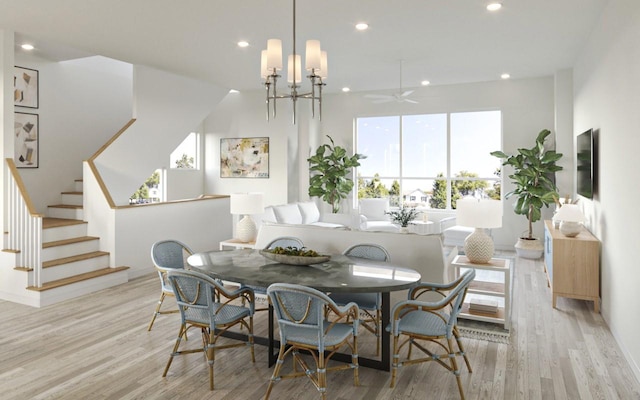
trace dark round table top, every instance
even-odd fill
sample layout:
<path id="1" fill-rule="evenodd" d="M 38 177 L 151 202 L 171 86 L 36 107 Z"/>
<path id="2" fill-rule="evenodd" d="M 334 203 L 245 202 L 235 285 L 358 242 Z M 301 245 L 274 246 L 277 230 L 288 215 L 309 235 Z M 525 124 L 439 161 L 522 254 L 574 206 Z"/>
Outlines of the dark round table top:
<path id="1" fill-rule="evenodd" d="M 297 284 L 313 288 L 325 292 L 390 292 L 408 289 L 416 285 L 421 279 L 420 273 L 414 270 L 395 266 L 391 263 L 358 258 L 349 257 L 342 255 L 331 255 L 329 261 L 318 264 L 306 266 L 282 264 L 268 259 L 261 255 L 258 250 L 241 249 L 239 250 L 215 251 L 196 253 L 190 256 L 187 261 L 192 268 L 215 278 L 255 286 L 266 287 L 273 283 L 284 283 Z"/>

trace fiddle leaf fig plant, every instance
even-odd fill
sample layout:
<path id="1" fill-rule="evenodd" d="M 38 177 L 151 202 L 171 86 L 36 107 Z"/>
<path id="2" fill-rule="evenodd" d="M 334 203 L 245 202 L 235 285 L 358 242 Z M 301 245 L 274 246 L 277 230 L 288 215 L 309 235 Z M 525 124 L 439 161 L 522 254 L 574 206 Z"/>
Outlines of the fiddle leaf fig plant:
<path id="1" fill-rule="evenodd" d="M 490 154 L 503 160 L 502 165 L 512 167 L 514 171 L 509 177 L 516 188 L 505 195 L 505 199 L 516 195 L 517 200 L 514 206 L 515 214 L 525 215 L 528 220 L 528 236 L 524 239 L 533 239 L 533 223 L 541 219 L 541 210 L 543 206 L 547 207 L 555 202 L 555 199 L 559 197 L 556 185 L 550 177 L 556 172 L 562 170 L 562 166 L 557 166 L 556 162 L 564 155 L 553 150 L 544 150 L 544 140 L 552 133 L 544 128 L 537 136 L 535 146 L 530 149 L 518 148 L 518 154 L 508 155 L 500 151 L 495 151 Z"/>
<path id="2" fill-rule="evenodd" d="M 340 146 L 336 146 L 333 139 L 327 135 L 331 143 L 319 146 L 314 155 L 307 159 L 310 165 L 310 170 L 311 174 L 308 194 L 312 197 L 319 197 L 324 201 L 331 205 L 333 214 L 339 212 L 341 201 L 346 198 L 353 188 L 354 184 L 353 180 L 348 176 L 351 172 L 352 168 L 360 166 L 359 160 L 367 157 L 357 153 L 352 156 L 348 156 L 346 149 Z"/>

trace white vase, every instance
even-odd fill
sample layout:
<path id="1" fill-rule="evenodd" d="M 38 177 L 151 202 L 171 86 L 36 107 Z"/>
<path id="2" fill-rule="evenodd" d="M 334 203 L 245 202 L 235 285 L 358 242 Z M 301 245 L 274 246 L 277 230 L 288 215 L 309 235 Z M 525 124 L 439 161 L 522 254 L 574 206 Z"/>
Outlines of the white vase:
<path id="1" fill-rule="evenodd" d="M 399 230 L 400 233 L 409 233 L 409 228 L 407 227 L 400 227 Z"/>

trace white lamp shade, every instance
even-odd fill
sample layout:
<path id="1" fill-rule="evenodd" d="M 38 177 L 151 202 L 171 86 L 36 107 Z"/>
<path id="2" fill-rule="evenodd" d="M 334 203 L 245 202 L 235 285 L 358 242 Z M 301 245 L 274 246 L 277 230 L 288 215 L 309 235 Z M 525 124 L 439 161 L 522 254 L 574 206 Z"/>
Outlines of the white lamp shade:
<path id="1" fill-rule="evenodd" d="M 464 198 L 457 201 L 456 221 L 457 225 L 476 228 L 498 228 L 502 226 L 502 217 L 503 213 L 501 201 L 489 199 L 483 199 L 479 200 L 472 198 Z"/>
<path id="2" fill-rule="evenodd" d="M 295 59 L 295 82 L 296 84 L 301 82 L 301 56 L 296 54 Z M 294 69 L 293 55 L 288 55 L 288 82 L 293 84 L 293 78 L 294 74 L 293 67 Z"/>
<path id="3" fill-rule="evenodd" d="M 306 40 L 306 50 L 305 67 L 307 71 L 311 71 L 312 69 L 317 70 L 321 70 L 321 49 L 319 40 Z"/>
<path id="4" fill-rule="evenodd" d="M 317 76 L 318 74 L 321 78 L 326 79 L 328 76 L 328 66 L 327 55 L 326 51 L 321 51 L 321 63 L 320 70 L 315 72 Z"/>
<path id="5" fill-rule="evenodd" d="M 282 44 L 281 40 L 277 39 L 269 39 L 267 45 L 267 68 L 271 70 L 275 69 L 280 71 L 282 68 Z"/>
<path id="6" fill-rule="evenodd" d="M 230 197 L 230 213 L 233 214 L 247 215 L 254 214 L 259 214 L 264 212 L 263 197 L 262 193 L 233 193 Z"/>
<path id="7" fill-rule="evenodd" d="M 577 204 L 565 204 L 559 208 L 557 212 L 554 216 L 554 219 L 559 221 L 574 222 L 585 222 L 585 217 L 580 209 Z"/>

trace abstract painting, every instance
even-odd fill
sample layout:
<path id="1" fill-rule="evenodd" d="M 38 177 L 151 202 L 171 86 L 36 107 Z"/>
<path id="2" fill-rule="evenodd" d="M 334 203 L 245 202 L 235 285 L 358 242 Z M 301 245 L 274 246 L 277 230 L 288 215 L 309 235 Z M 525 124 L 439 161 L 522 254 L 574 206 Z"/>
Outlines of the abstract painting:
<path id="1" fill-rule="evenodd" d="M 37 70 L 30 69 L 16 66 L 14 69 L 14 106 L 17 106 L 31 108 L 38 108 L 39 80 L 39 74 Z"/>
<path id="2" fill-rule="evenodd" d="M 223 178 L 269 178 L 269 137 L 259 137 L 257 138 L 222 138 L 220 141 L 220 176 Z"/>
<path id="3" fill-rule="evenodd" d="M 14 161 L 17 167 L 22 168 L 38 168 L 39 162 L 39 131 L 38 114 L 33 114 L 16 112 L 14 115 L 14 131 L 15 135 L 14 146 Z"/>

